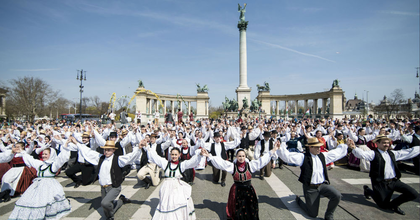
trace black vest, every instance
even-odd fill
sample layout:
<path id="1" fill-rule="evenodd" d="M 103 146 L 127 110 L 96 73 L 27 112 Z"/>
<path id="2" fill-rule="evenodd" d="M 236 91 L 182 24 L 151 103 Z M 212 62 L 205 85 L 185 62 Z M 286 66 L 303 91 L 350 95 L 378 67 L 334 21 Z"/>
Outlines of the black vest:
<path id="1" fill-rule="evenodd" d="M 250 143 L 249 137 L 249 133 L 247 133 L 245 137 L 241 139 L 240 148 L 245 149 L 249 149 Z M 255 141 L 254 142 L 255 144 Z"/>
<path id="2" fill-rule="evenodd" d="M 378 149 L 374 149 L 375 155 L 374 160 L 370 161 L 371 166 L 369 175 L 372 181 L 376 181 L 378 182 L 384 180 L 385 161 L 382 156 Z M 393 151 L 387 150 L 388 153 L 394 166 L 396 176 L 399 180 L 401 176 L 400 170 L 399 170 L 395 159 L 395 155 L 391 152 Z"/>
<path id="3" fill-rule="evenodd" d="M 141 167 L 145 166 L 148 162 L 148 160 L 147 151 L 143 148 L 141 149 L 142 153 L 140 160 L 140 167 Z"/>
<path id="4" fill-rule="evenodd" d="M 119 166 L 118 161 L 118 156 L 114 154 L 111 167 L 111 173 L 112 187 L 114 187 L 115 188 L 120 186 L 123 181 L 122 174 L 122 168 Z M 95 181 L 93 181 L 93 183 L 95 182 L 98 177 L 99 172 L 102 164 L 105 158 L 105 155 L 102 155 L 99 161 L 97 169 L 95 175 Z"/>
<path id="5" fill-rule="evenodd" d="M 224 143 L 222 142 L 220 142 L 221 146 L 221 155 L 222 159 L 227 160 L 227 156 L 226 151 L 224 145 Z M 215 143 L 213 143 L 212 142 L 211 147 L 210 153 L 214 156 L 216 156 L 215 147 Z"/>
<path id="6" fill-rule="evenodd" d="M 413 137 L 412 141 L 409 146 L 410 146 L 410 148 L 414 147 L 415 146 L 420 146 L 420 141 L 414 133 L 412 136 Z"/>
<path id="7" fill-rule="evenodd" d="M 304 159 L 303 163 L 301 167 L 301 172 L 300 176 L 298 180 L 304 184 L 309 185 L 310 185 L 313 171 L 313 163 L 312 158 L 310 153 L 306 153 L 304 157 Z M 323 167 L 324 172 L 324 176 L 325 180 L 329 182 L 329 180 L 327 172 L 326 164 L 325 160 L 325 156 L 321 153 L 317 155 L 320 159 Z"/>
<path id="8" fill-rule="evenodd" d="M 263 139 L 262 141 L 261 139 L 261 144 L 260 155 L 262 155 L 264 153 L 265 149 L 265 139 Z M 273 148 L 273 140 L 271 139 L 269 139 L 269 150 L 272 150 Z"/>
<path id="9" fill-rule="evenodd" d="M 117 148 L 114 153 L 114 155 L 118 156 L 123 155 L 123 152 L 122 147 L 120 143 L 120 141 L 119 141 L 115 143 L 115 147 L 117 147 Z"/>

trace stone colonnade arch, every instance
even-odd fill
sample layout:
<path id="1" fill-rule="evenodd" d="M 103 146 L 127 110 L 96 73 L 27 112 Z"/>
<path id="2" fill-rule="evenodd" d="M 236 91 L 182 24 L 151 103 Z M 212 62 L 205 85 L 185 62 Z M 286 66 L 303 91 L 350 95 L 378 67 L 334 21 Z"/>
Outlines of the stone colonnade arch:
<path id="1" fill-rule="evenodd" d="M 313 108 L 316 112 L 318 108 L 318 100 L 322 99 L 321 114 L 316 113 L 311 115 L 313 118 L 326 116 L 326 111 L 328 99 L 330 100 L 329 117 L 334 118 L 343 119 L 343 107 L 344 93 L 342 89 L 338 86 L 333 86 L 329 91 L 312 93 L 305 94 L 285 95 L 270 95 L 270 91 L 259 91 L 257 97 L 258 101 L 261 101 L 261 109 L 267 113 L 268 115 L 276 116 L 280 116 L 280 111 L 279 106 L 280 102 L 285 101 L 285 108 L 288 108 L 288 101 L 295 101 L 295 107 L 294 111 L 296 115 L 289 115 L 292 116 L 297 116 L 298 107 L 297 102 L 303 99 L 304 105 L 305 112 L 308 108 L 308 100 L 313 100 Z M 276 102 L 275 107 L 275 111 L 274 115 L 272 115 L 271 108 L 270 109 L 272 100 Z"/>
<path id="2" fill-rule="evenodd" d="M 184 114 L 184 117 L 188 116 L 191 110 L 191 103 L 196 101 L 196 111 L 194 114 L 195 119 L 205 118 L 209 118 L 209 97 L 207 92 L 197 92 L 197 96 L 182 96 L 182 100 L 178 99 L 178 95 L 162 94 L 156 93 L 162 102 L 163 108 L 163 112 L 161 112 L 161 116 L 158 122 L 162 122 L 164 121 L 163 117 L 170 109 L 172 113 L 177 112 L 175 108 L 175 102 L 181 101 L 181 105 L 177 107 L 183 110 L 187 110 L 187 114 Z M 136 113 L 140 111 L 142 115 L 142 120 L 147 119 L 152 119 L 153 117 L 154 109 L 159 109 L 160 104 L 158 100 L 155 95 L 148 92 L 143 87 L 139 87 L 135 92 L 136 96 Z M 170 107 L 168 110 L 167 105 L 170 102 Z M 188 106 L 186 107 L 183 102 L 186 102 Z"/>

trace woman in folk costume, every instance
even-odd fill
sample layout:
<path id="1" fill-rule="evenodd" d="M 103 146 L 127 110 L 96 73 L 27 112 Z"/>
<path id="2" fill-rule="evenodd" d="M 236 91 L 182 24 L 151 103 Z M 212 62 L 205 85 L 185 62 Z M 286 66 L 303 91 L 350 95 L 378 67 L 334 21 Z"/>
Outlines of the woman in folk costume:
<path id="1" fill-rule="evenodd" d="M 371 150 L 367 147 L 367 143 L 372 140 L 375 139 L 376 135 L 374 132 L 372 135 L 366 135 L 366 132 L 364 128 L 359 128 L 357 131 L 357 137 L 353 132 L 349 132 L 349 138 L 353 140 L 354 141 L 356 146 L 366 151 Z M 352 167 L 360 167 L 361 162 L 359 158 L 355 157 L 353 153 L 351 152 L 349 156 L 348 164 Z M 367 173 L 370 169 L 370 164 L 368 168 L 367 161 L 363 161 L 362 164 L 361 170 Z"/>
<path id="2" fill-rule="evenodd" d="M 335 137 L 331 138 L 328 143 L 329 149 L 330 150 L 336 149 L 338 145 L 347 143 L 347 139 L 343 136 L 345 135 L 340 131 L 336 131 L 335 133 Z M 336 161 L 335 164 L 338 165 L 347 165 L 348 161 L 348 159 L 347 157 L 343 157 L 342 159 Z M 351 152 L 350 149 L 349 151 Z"/>
<path id="3" fill-rule="evenodd" d="M 252 173 L 258 171 L 267 165 L 271 160 L 272 156 L 276 155 L 276 151 L 281 144 L 278 140 L 270 153 L 264 155 L 257 160 L 248 161 L 245 151 L 241 148 L 236 151 L 236 159 L 232 162 L 222 159 L 221 157 L 213 156 L 206 151 L 203 154 L 208 157 L 213 165 L 219 169 L 224 170 L 232 174 L 234 182 L 230 190 L 228 201 L 226 208 L 227 218 L 230 219 L 253 219 L 251 220 L 259 219 L 258 212 L 258 198 L 254 188 L 251 183 Z"/>
<path id="4" fill-rule="evenodd" d="M 193 146 L 189 146 L 189 141 L 186 139 L 182 139 L 180 143 L 177 142 L 174 146 L 180 149 L 180 162 L 187 161 L 185 160 L 190 160 L 193 156 L 200 153 L 200 151 L 199 149 L 197 153 L 197 150 L 199 146 L 197 145 Z M 195 172 L 194 168 L 189 168 L 191 169 L 187 169 L 183 172 L 183 176 L 182 180 L 192 185 L 195 176 Z M 181 144 L 180 147 L 178 144 Z"/>
<path id="5" fill-rule="evenodd" d="M 203 155 L 195 155 L 189 160 L 179 162 L 180 150 L 175 147 L 170 150 L 171 157 L 171 161 L 167 161 L 165 158 L 161 157 L 154 151 L 147 151 L 149 159 L 164 170 L 165 179 L 159 191 L 159 203 L 153 216 L 153 220 L 160 220 L 166 219 L 170 220 L 175 219 L 196 219 L 193 201 L 191 195 L 192 187 L 181 179 L 182 178 L 182 174 L 185 170 L 193 168 L 198 165 Z M 146 145 L 145 141 L 141 141 L 141 145 Z"/>
<path id="6" fill-rule="evenodd" d="M 70 212 L 71 208 L 70 202 L 65 196 L 63 188 L 59 182 L 54 179 L 56 172 L 60 169 L 63 164 L 69 160 L 70 152 L 67 147 L 68 140 L 59 155 L 58 157 L 54 148 L 47 148 L 43 150 L 42 157 L 43 161 L 35 159 L 24 151 L 22 151 L 21 155 L 26 165 L 36 169 L 38 177 L 33 180 L 33 184 L 27 189 L 20 199 L 16 202 L 15 207 L 12 213 L 9 217 L 9 220 L 18 219 L 59 219 Z"/>
<path id="7" fill-rule="evenodd" d="M 5 202 L 10 201 L 10 197 L 18 195 L 24 193 L 27 188 L 31 185 L 33 179 L 36 178 L 36 170 L 32 168 L 27 167 L 21 157 L 15 154 L 19 151 L 26 151 L 29 155 L 33 150 L 33 145 L 25 150 L 25 145 L 22 141 L 12 145 L 12 151 L 15 155 L 10 161 L 9 163 L 11 167 L 3 176 L 2 179 L 1 191 L 1 195 L 0 199 L 4 199 Z"/>

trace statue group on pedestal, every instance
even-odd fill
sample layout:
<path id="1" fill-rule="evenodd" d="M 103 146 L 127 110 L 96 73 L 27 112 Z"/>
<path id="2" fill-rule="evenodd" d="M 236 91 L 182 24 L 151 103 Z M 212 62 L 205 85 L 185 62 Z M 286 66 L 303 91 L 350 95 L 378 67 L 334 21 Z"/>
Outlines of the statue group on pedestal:
<path id="1" fill-rule="evenodd" d="M 265 81 L 263 86 L 261 86 L 258 84 L 256 85 L 257 87 L 258 92 L 263 91 L 268 91 L 269 93 L 270 90 L 269 83 L 266 82 Z"/>
<path id="2" fill-rule="evenodd" d="M 208 89 L 207 85 L 205 85 L 201 88 L 199 83 L 195 84 L 197 85 L 197 92 L 208 92 Z"/>
<path id="3" fill-rule="evenodd" d="M 229 100 L 225 95 L 225 102 L 222 102 L 224 110 L 226 111 L 235 112 L 233 111 L 238 111 L 238 103 L 235 99 Z"/>

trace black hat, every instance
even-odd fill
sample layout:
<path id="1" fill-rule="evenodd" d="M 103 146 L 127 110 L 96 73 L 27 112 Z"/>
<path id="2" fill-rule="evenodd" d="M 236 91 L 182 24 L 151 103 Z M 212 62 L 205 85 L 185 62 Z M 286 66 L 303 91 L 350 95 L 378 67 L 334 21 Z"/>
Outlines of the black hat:
<path id="1" fill-rule="evenodd" d="M 278 134 L 278 131 L 277 130 L 273 130 L 272 129 L 271 134 Z"/>
<path id="2" fill-rule="evenodd" d="M 110 137 L 117 137 L 117 132 L 110 132 L 109 138 Z"/>
<path id="3" fill-rule="evenodd" d="M 264 131 L 263 136 L 266 137 L 271 137 L 271 132 L 267 131 Z"/>
<path id="4" fill-rule="evenodd" d="M 241 129 L 242 130 L 247 130 L 247 127 L 246 126 L 242 126 Z"/>
<path id="5" fill-rule="evenodd" d="M 220 133 L 218 132 L 214 132 L 214 138 L 221 137 Z"/>

